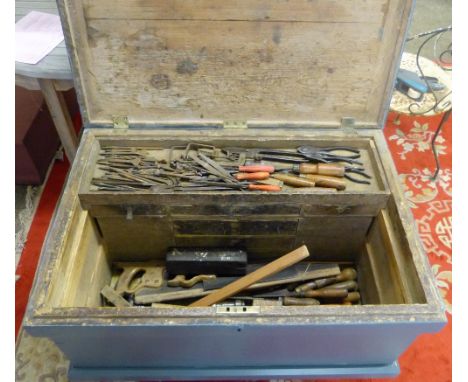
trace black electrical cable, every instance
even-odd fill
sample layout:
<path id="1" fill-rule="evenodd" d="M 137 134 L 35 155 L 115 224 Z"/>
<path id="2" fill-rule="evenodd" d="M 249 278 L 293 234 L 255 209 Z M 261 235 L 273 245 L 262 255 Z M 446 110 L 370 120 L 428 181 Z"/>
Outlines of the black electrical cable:
<path id="1" fill-rule="evenodd" d="M 416 107 L 420 108 L 420 103 L 415 102 L 409 105 L 408 109 L 411 114 L 418 115 L 423 115 L 436 110 L 440 103 L 452 93 L 450 92 L 441 99 L 439 101 L 434 91 L 430 85 L 421 67 L 420 62 L 420 58 L 421 52 L 424 47 L 431 40 L 435 37 L 452 29 L 451 25 L 451 27 L 441 28 L 431 31 L 422 33 L 409 38 L 407 41 L 410 41 L 417 38 L 428 36 L 420 46 L 418 49 L 416 56 L 416 64 L 423 80 L 425 81 L 426 85 L 434 98 L 435 102 L 433 106 L 427 110 L 420 112 L 414 111 L 415 106 Z"/>

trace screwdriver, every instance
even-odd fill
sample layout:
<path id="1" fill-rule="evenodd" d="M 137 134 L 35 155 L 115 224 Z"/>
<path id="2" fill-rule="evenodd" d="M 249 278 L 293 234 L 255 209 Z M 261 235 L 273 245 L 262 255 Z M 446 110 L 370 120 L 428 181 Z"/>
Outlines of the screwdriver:
<path id="1" fill-rule="evenodd" d="M 264 171 L 261 171 L 257 172 L 240 172 L 234 175 L 234 177 L 238 180 L 264 180 L 269 178 L 270 174 L 269 172 Z"/>
<path id="2" fill-rule="evenodd" d="M 242 165 L 238 168 L 240 172 L 246 172 L 250 173 L 263 172 L 273 173 L 275 171 L 275 167 L 270 165 L 265 165 L 260 164 L 256 165 Z"/>

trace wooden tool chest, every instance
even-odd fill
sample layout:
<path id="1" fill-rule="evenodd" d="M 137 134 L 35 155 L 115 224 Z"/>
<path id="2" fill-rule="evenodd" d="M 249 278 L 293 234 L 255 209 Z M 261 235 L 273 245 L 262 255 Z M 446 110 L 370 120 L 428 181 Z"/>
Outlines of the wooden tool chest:
<path id="1" fill-rule="evenodd" d="M 397 358 L 419 334 L 438 331 L 446 321 L 442 302 L 402 192 L 382 131 L 393 87 L 393 82 L 413 4 L 412 0 L 157 0 L 59 0 L 58 2 L 86 129 L 45 242 L 24 325 L 31 334 L 51 338 L 71 361 L 71 378 L 198 379 L 221 378 L 372 376 L 397 375 Z M 351 263 L 357 268 L 362 304 L 350 306 L 263 306 L 252 309 L 221 309 L 215 306 L 178 309 L 151 307 L 103 307 L 100 292 L 111 281 L 114 262 L 163 261 L 170 247 L 244 248 L 252 261 L 269 262 L 305 244 L 313 262 Z M 99 155 L 106 147 L 140 148 L 149 152 L 183 146 L 191 142 L 226 147 L 293 150 L 299 146 L 348 146 L 359 149 L 364 167 L 371 177 L 370 185 L 347 182 L 346 190 L 334 192 L 312 189 L 305 192 L 295 189 L 273 193 L 257 191 L 223 191 L 173 192 L 169 190 L 113 191 L 93 188 L 93 178 L 99 175 Z"/>

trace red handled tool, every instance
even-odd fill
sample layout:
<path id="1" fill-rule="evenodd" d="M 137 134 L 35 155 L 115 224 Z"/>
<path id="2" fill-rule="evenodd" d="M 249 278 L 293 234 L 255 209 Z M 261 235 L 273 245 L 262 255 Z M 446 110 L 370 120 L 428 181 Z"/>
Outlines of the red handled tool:
<path id="1" fill-rule="evenodd" d="M 249 184 L 247 188 L 252 191 L 262 191 L 277 192 L 281 191 L 281 187 L 276 185 L 271 185 L 253 184 Z"/>
<path id="2" fill-rule="evenodd" d="M 245 165 L 243 166 L 239 166 L 239 171 L 242 172 L 254 173 L 257 172 L 265 172 L 272 173 L 275 171 L 275 167 L 270 165 Z"/>
<path id="3" fill-rule="evenodd" d="M 241 172 L 234 175 L 235 179 L 240 180 L 264 180 L 269 178 L 270 174 L 269 172 L 250 172 L 252 173 L 246 172 Z"/>

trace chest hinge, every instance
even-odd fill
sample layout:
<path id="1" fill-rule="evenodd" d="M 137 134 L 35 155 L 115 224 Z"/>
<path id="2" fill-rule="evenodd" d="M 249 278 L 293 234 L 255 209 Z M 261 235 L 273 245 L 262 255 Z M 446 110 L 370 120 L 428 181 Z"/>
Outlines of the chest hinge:
<path id="1" fill-rule="evenodd" d="M 355 118 L 351 117 L 342 117 L 341 122 L 341 127 L 344 128 L 354 128 L 355 124 Z"/>
<path id="2" fill-rule="evenodd" d="M 114 116 L 112 120 L 113 122 L 113 128 L 120 129 L 127 129 L 128 127 L 128 117 L 126 116 Z"/>
<path id="3" fill-rule="evenodd" d="M 343 117 L 341 120 L 341 129 L 342 129 L 347 132 L 351 132 L 349 133 L 355 132 L 355 118 L 351 117 Z"/>
<path id="4" fill-rule="evenodd" d="M 231 121 L 223 121 L 223 128 L 226 129 L 246 129 L 247 127 L 247 122 L 243 121 L 235 121 L 229 120 Z"/>

